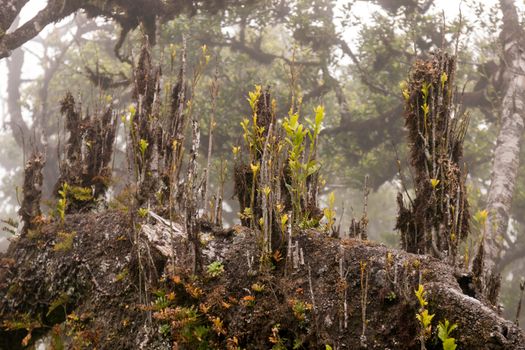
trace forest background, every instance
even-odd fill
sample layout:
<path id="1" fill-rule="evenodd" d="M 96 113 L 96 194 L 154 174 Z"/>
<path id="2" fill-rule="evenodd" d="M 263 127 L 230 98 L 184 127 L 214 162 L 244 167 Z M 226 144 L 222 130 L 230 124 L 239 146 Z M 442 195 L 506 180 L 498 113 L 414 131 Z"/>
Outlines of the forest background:
<path id="1" fill-rule="evenodd" d="M 2 128 L 0 143 L 0 218 L 16 220 L 24 160 L 34 147 L 46 148 L 47 161 L 44 173 L 44 204 L 53 209 L 52 192 L 58 173 L 57 149 L 64 140 L 60 101 L 69 90 L 86 108 L 101 110 L 110 102 L 120 115 L 127 115 L 131 99 L 131 60 L 136 59 L 146 33 L 154 43 L 153 54 L 162 65 L 165 83 L 176 80 L 184 35 L 189 67 L 200 60 L 205 46 L 209 60 L 195 93 L 194 113 L 199 116 L 202 134 L 200 166 L 206 168 L 211 113 L 214 109 L 212 160 L 209 185 L 213 194 L 224 180 L 224 211 L 226 224 L 239 223 L 237 200 L 233 198 L 232 164 L 234 147 L 242 143 L 240 122 L 251 113 L 246 97 L 256 84 L 270 87 L 279 107 L 278 116 L 286 116 L 292 90 L 302 97 L 304 114 L 312 116 L 314 106 L 322 104 L 327 111 L 318 151 L 324 180 L 321 196 L 323 208 L 330 193 L 335 192 L 337 220 L 342 232 L 347 232 L 352 218 L 361 215 L 365 177 L 370 191 L 367 208 L 369 238 L 394 247 L 399 246 L 399 235 L 394 229 L 397 212 L 396 194 L 411 176 L 404 127 L 402 85 L 415 58 L 441 47 L 458 54 L 458 84 L 463 91 L 463 104 L 471 118 L 465 142 L 465 162 L 468 166 L 468 193 L 474 218 L 469 238 L 461 249 L 466 259 L 472 259 L 483 231 L 475 220 L 487 208 L 497 138 L 500 131 L 504 88 L 503 72 L 506 67 L 501 35 L 504 30 L 503 5 L 507 1 L 393 0 L 359 1 L 302 0 L 240 1 L 237 5 L 203 7 L 164 22 L 153 31 L 145 26 L 133 26 L 123 35 L 121 26 L 111 19 L 88 18 L 82 11 L 48 26 L 35 38 L 0 61 L 0 113 Z M 525 165 L 521 160 L 521 166 L 512 180 L 515 185 L 508 217 L 508 227 L 500 238 L 503 252 L 497 268 L 503 273 L 501 300 L 506 318 L 514 319 L 519 296 L 519 285 L 525 275 Z M 109 197 L 116 197 L 129 176 L 125 153 L 124 131 L 121 124 L 113 165 L 114 179 Z M 31 19 L 48 2 L 36 0 L 25 6 L 17 25 Z M 522 31 L 524 3 L 517 0 L 515 9 Z M 10 232 L 3 232 L 1 249 L 5 249 Z M 218 87 L 216 100 L 211 97 L 213 84 Z M 520 324 L 525 324 L 523 313 Z M 516 155 L 524 157 L 523 150 Z"/>

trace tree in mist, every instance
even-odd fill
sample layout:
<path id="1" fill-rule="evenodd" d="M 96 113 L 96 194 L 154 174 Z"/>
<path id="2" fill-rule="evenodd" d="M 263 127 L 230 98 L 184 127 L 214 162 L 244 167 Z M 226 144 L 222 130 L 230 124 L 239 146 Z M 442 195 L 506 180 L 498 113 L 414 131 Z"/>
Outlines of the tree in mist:
<path id="1" fill-rule="evenodd" d="M 479 194 L 472 202 L 474 211 L 487 207 L 492 219 L 503 224 L 488 228 L 485 243 L 488 269 L 499 264 L 499 270 L 518 259 L 517 277 L 522 269 L 520 248 L 525 241 L 523 233 L 524 220 L 520 213 L 525 197 L 520 190 L 517 147 L 505 157 L 499 156 L 508 140 L 507 130 L 518 135 L 520 124 L 515 112 L 503 109 L 515 105 L 509 102 L 521 77 L 514 69 L 517 45 L 508 46 L 504 60 L 499 60 L 500 49 L 497 44 L 498 14 L 503 9 L 505 42 L 511 43 L 514 29 L 519 25 L 509 15 L 512 2 L 502 2 L 493 17 L 494 23 L 480 24 L 469 18 L 457 19 L 445 27 L 440 15 L 432 11 L 433 1 L 373 1 L 380 7 L 369 22 L 363 23 L 353 11 L 354 1 L 346 2 L 341 12 L 334 11 L 336 1 L 132 1 L 50 1 L 40 13 L 19 28 L 13 24 L 20 11 L 29 1 L 10 1 L 0 8 L 0 58 L 12 54 L 9 63 L 9 110 L 13 134 L 19 147 L 24 144 L 48 147 L 47 175 L 56 174 L 56 144 L 58 101 L 68 88 L 87 99 L 104 104 L 106 95 L 119 95 L 118 109 L 125 111 L 130 101 L 130 92 L 124 90 L 133 78 L 129 72 L 140 41 L 144 34 L 155 44 L 153 55 L 166 58 L 181 51 L 181 34 L 191 34 L 188 53 L 197 52 L 203 43 L 216 52 L 221 89 L 217 103 L 217 113 L 228 117 L 220 120 L 214 130 L 214 152 L 231 158 L 231 147 L 239 143 L 234 132 L 246 111 L 242 98 L 253 83 L 270 83 L 277 99 L 289 100 L 289 66 L 300 68 L 295 87 L 302 93 L 305 108 L 323 101 L 329 114 L 323 133 L 327 140 L 320 150 L 320 156 L 329 159 L 324 169 L 333 176 L 328 183 L 325 192 L 342 186 L 360 188 L 367 173 L 373 191 L 384 184 L 399 183 L 401 177 L 410 178 L 406 165 L 401 96 L 399 86 L 415 57 L 442 46 L 453 47 L 460 40 L 458 80 L 466 83 L 462 103 L 472 114 L 471 127 L 465 141 L 465 161 L 469 164 L 470 184 L 481 192 L 489 190 L 488 200 Z M 76 12 L 78 17 L 63 29 L 73 35 L 60 41 L 61 30 L 41 43 L 51 48 L 43 58 L 44 76 L 29 88 L 25 82 L 19 85 L 22 53 L 13 50 L 37 35 L 47 24 L 54 23 Z M 467 32 L 488 24 L 492 35 L 473 45 L 462 44 L 462 40 L 469 40 Z M 343 32 L 333 24 L 340 15 L 345 26 L 359 32 L 356 45 L 346 42 Z M 24 123 L 20 109 L 26 95 L 34 107 L 32 127 Z M 211 109 L 207 88 L 195 92 L 202 103 L 194 108 L 204 116 Z M 504 234 L 509 216 L 516 224 L 516 244 Z M 496 127 L 500 122 L 502 127 L 497 148 L 492 152 Z M 476 231 L 469 242 L 472 253 L 480 239 L 480 231 Z M 166 77 L 176 76 L 176 70 L 167 63 L 162 67 Z M 493 156 L 495 169 L 491 189 L 486 188 Z M 216 69 L 210 68 L 205 73 L 206 85 L 212 80 Z M 103 25 L 92 18 L 105 18 L 113 20 Z M 401 176 L 396 165 L 396 157 L 402 162 Z M 507 160 L 511 167 L 501 167 L 498 162 Z M 472 46 L 481 47 L 486 54 L 480 55 Z M 517 128 L 507 127 L 506 121 L 516 123 Z M 207 137 L 203 137 L 202 150 L 207 148 Z M 512 208 L 510 200 L 513 192 L 517 193 Z M 501 178 L 505 178 L 505 187 L 497 186 Z M 104 92 L 93 92 L 92 83 Z M 514 181 L 518 187 L 515 192 L 509 185 Z M 88 30 L 95 40 L 85 39 Z M 93 19 L 82 19 L 80 12 Z M 492 9 L 477 9 L 473 9 L 482 13 Z"/>
<path id="2" fill-rule="evenodd" d="M 486 235 L 482 238 L 484 261 L 486 272 L 487 293 L 492 300 L 496 299 L 499 282 L 499 266 L 504 242 L 512 246 L 512 240 L 508 234 L 508 228 L 513 197 L 519 169 L 522 138 L 524 128 L 525 80 L 523 68 L 523 64 L 525 57 L 523 51 L 523 37 L 525 33 L 520 23 L 517 10 L 513 0 L 501 0 L 500 4 L 503 17 L 503 24 L 500 37 L 503 54 L 501 60 L 504 96 L 501 102 L 500 115 L 500 127 L 494 152 L 491 184 L 488 192 L 487 209 L 489 217 Z M 504 254 L 513 255 L 512 248 Z M 523 248 L 520 243 L 518 249 Z"/>

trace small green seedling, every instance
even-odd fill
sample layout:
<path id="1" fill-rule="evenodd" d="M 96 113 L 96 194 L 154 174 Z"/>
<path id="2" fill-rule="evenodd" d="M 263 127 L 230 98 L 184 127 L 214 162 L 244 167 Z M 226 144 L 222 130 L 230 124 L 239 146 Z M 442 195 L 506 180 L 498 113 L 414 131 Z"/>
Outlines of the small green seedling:
<path id="1" fill-rule="evenodd" d="M 137 212 L 139 216 L 139 217 L 144 218 L 146 218 L 149 212 L 147 208 L 139 208 Z"/>
<path id="2" fill-rule="evenodd" d="M 139 144 L 139 150 L 143 159 L 144 159 L 145 155 L 145 153 L 149 145 L 148 141 L 144 139 L 140 139 Z"/>
<path id="3" fill-rule="evenodd" d="M 221 261 L 216 261 L 208 265 L 207 270 L 208 275 L 212 277 L 217 277 L 221 275 L 224 271 L 224 266 Z"/>
<path id="4" fill-rule="evenodd" d="M 424 344 L 426 340 L 430 337 L 432 329 L 432 325 L 431 324 L 432 320 L 435 315 L 429 313 L 428 309 L 426 309 L 428 302 L 426 299 L 426 292 L 424 289 L 423 285 L 420 284 L 417 290 L 413 290 L 418 300 L 420 306 L 416 317 L 419 322 L 420 327 L 420 331 L 419 338 L 422 345 Z"/>
<path id="5" fill-rule="evenodd" d="M 327 233 L 331 233 L 332 228 L 335 222 L 335 217 L 336 213 L 334 207 L 335 209 L 335 194 L 333 191 L 329 194 L 328 199 L 328 207 L 323 210 L 324 217 L 326 220 L 325 232 Z"/>
<path id="6" fill-rule="evenodd" d="M 76 235 L 76 232 L 68 232 L 60 231 L 57 235 L 57 242 L 54 244 L 53 249 L 56 252 L 66 252 L 71 250 L 73 246 L 73 242 Z"/>
<path id="7" fill-rule="evenodd" d="M 64 223 L 65 215 L 67 204 L 67 197 L 69 190 L 69 185 L 65 182 L 64 182 L 61 189 L 58 192 L 60 197 L 57 203 L 57 207 L 56 209 L 60 219 L 61 223 Z"/>
<path id="8" fill-rule="evenodd" d="M 450 323 L 446 318 L 443 323 L 440 321 L 437 328 L 438 328 L 438 338 L 442 341 L 443 345 L 443 350 L 455 350 L 457 346 L 455 342 L 455 338 L 451 337 L 450 338 L 450 333 L 455 330 L 458 326 L 457 324 L 450 324 Z"/>

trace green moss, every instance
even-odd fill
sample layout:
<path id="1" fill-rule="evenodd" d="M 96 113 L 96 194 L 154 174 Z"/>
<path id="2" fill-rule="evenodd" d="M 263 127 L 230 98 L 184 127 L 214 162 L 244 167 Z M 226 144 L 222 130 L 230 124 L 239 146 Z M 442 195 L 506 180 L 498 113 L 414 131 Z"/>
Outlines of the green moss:
<path id="1" fill-rule="evenodd" d="M 53 248 L 54 252 L 65 252 L 70 251 L 73 245 L 73 241 L 76 235 L 76 232 L 72 232 L 70 233 L 62 231 L 57 234 L 58 238 L 58 239 Z"/>
<path id="2" fill-rule="evenodd" d="M 126 278 L 129 273 L 128 269 L 126 268 L 124 268 L 120 273 L 116 275 L 115 280 L 116 282 L 120 282 L 121 281 L 125 278 Z"/>
<path id="3" fill-rule="evenodd" d="M 18 284 L 15 283 L 10 285 L 8 290 L 6 295 L 10 297 L 16 295 L 19 290 L 20 289 Z"/>

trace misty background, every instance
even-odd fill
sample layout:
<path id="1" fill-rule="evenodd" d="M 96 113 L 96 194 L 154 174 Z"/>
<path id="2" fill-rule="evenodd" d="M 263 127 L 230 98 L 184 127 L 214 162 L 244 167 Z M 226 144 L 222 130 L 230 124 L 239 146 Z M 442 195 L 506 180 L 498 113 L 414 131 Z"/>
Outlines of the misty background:
<path id="1" fill-rule="evenodd" d="M 458 82 L 464 94 L 464 107 L 472 116 L 465 144 L 465 161 L 468 167 L 468 188 L 472 215 L 486 208 L 495 146 L 500 124 L 502 51 L 500 34 L 503 27 L 500 1 L 336 1 L 314 0 L 309 1 L 262 1 L 213 13 L 198 13 L 194 16 L 180 16 L 157 27 L 154 55 L 162 66 L 165 82 L 176 77 L 183 33 L 187 37 L 189 65 L 197 61 L 202 46 L 206 45 L 212 57 L 196 95 L 196 113 L 201 116 L 202 142 L 199 162 L 205 167 L 207 147 L 208 118 L 211 108 L 209 88 L 216 71 L 219 79 L 219 94 L 211 176 L 212 188 L 218 187 L 222 161 L 233 163 L 232 148 L 242 142 L 240 122 L 251 113 L 245 97 L 255 84 L 268 85 L 279 104 L 280 117 L 286 115 L 290 89 L 289 65 L 293 62 L 299 69 L 297 84 L 302 95 L 304 115 L 311 116 L 314 105 L 325 105 L 327 116 L 320 142 L 321 173 L 326 183 L 322 189 L 321 206 L 326 206 L 327 195 L 334 191 L 336 198 L 337 225 L 346 233 L 352 218 L 362 215 L 365 177 L 371 192 L 368 199 L 369 238 L 397 248 L 400 237 L 394 229 L 397 212 L 396 195 L 403 188 L 402 179 L 411 177 L 403 124 L 401 84 L 415 58 L 440 47 L 458 54 Z M 43 212 L 47 213 L 56 205 L 53 192 L 58 172 L 57 150 L 63 137 L 63 119 L 60 113 L 60 101 L 68 90 L 81 101 L 83 110 L 99 111 L 111 100 L 118 115 L 126 115 L 131 101 L 131 60 L 135 59 L 145 33 L 143 28 L 132 29 L 125 38 L 117 56 L 114 49 L 119 40 L 120 26 L 113 21 L 102 18 L 89 18 L 82 12 L 46 26 L 38 36 L 13 52 L 9 58 L 0 60 L 0 219 L 17 219 L 24 160 L 35 147 L 45 147 L 47 158 L 45 170 Z M 501 300 L 506 318 L 514 319 L 519 295 L 519 284 L 525 276 L 525 169 L 522 161 L 517 177 L 501 263 L 503 287 Z M 118 195 L 128 177 L 125 153 L 124 130 L 120 127 L 113 164 L 114 178 L 109 200 Z M 233 196 L 232 176 L 226 171 L 224 212 L 227 225 L 239 224 L 237 200 Z M 473 222 L 470 236 L 462 247 L 465 259 L 472 259 L 483 230 Z M 23 24 L 47 5 L 47 1 L 32 0 L 23 8 L 17 25 Z M 0 250 L 7 249 L 11 233 L 4 230 L 0 235 Z M 517 0 L 516 4 L 522 21 L 525 3 Z"/>

